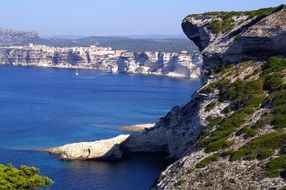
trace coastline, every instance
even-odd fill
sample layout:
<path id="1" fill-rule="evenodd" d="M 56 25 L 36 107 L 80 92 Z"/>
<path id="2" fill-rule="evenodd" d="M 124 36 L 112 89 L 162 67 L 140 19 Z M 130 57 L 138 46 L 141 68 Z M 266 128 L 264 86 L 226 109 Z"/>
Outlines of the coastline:
<path id="1" fill-rule="evenodd" d="M 149 73 L 135 72 L 111 72 L 104 70 L 98 69 L 93 67 L 80 65 L 79 66 L 67 65 L 62 64 L 60 65 L 53 65 L 49 64 L 41 65 L 35 63 L 27 64 L 20 64 L 22 63 L 16 64 L 11 64 L 0 62 L 0 66 L 6 66 L 19 67 L 23 67 L 42 68 L 61 69 L 73 70 L 78 69 L 80 72 L 80 70 L 91 71 L 96 71 L 104 73 L 119 74 L 125 74 L 138 75 L 150 77 L 149 76 L 157 77 L 161 77 L 173 79 L 184 80 L 196 81 L 200 80 L 200 77 L 188 77 L 181 75 L 164 75 L 159 73 L 147 72 Z"/>
<path id="2" fill-rule="evenodd" d="M 132 125 L 122 126 L 121 125 L 120 130 L 129 132 L 133 132 L 138 133 L 142 132 L 146 129 L 149 129 L 155 126 L 155 123 L 149 123 L 145 124 L 138 124 Z"/>

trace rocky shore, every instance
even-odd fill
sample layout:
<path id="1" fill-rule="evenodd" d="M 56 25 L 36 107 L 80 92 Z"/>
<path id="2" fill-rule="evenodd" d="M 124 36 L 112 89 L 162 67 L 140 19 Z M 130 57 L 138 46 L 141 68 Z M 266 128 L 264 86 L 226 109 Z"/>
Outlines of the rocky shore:
<path id="1" fill-rule="evenodd" d="M 147 129 L 149 129 L 153 127 L 154 127 L 155 123 L 150 123 L 152 124 L 140 124 L 134 125 L 124 126 L 120 127 L 121 130 L 129 132 L 142 132 Z"/>

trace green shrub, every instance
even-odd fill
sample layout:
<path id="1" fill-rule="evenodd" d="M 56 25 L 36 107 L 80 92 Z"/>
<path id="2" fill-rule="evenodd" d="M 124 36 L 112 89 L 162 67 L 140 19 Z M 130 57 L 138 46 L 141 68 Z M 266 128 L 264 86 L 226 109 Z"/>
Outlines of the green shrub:
<path id="1" fill-rule="evenodd" d="M 285 105 L 286 103 L 286 89 L 282 89 L 282 90 L 276 93 L 272 101 L 273 105 L 277 107 L 277 106 L 281 105 Z"/>
<path id="2" fill-rule="evenodd" d="M 39 171 L 40 170 L 34 167 L 22 166 L 18 169 L 16 168 L 12 165 L 11 164 L 5 165 L 0 164 L 0 189 L 4 189 L 19 190 L 19 189 L 23 190 L 27 189 L 28 190 L 37 189 L 46 186 L 50 185 L 54 182 L 53 181 L 47 177 L 42 176 L 38 175 Z"/>
<path id="3" fill-rule="evenodd" d="M 273 118 L 271 124 L 276 128 L 285 128 L 286 126 L 286 89 L 283 89 L 276 93 L 275 94 L 273 98 L 272 103 L 274 107 L 273 114 Z"/>
<path id="4" fill-rule="evenodd" d="M 258 159 L 262 160 L 272 155 L 275 150 L 281 147 L 285 144 L 286 140 L 286 134 L 284 133 L 279 132 L 275 132 L 270 134 L 269 134 L 258 137 L 254 139 L 242 147 L 240 148 L 232 154 L 230 160 L 233 161 L 241 159 L 249 160 Z"/>
<path id="5" fill-rule="evenodd" d="M 248 11 L 237 11 L 223 12 L 225 11 L 217 12 L 208 12 L 203 14 L 203 15 L 216 16 L 221 17 L 227 19 L 227 18 L 231 18 L 237 16 L 246 15 L 250 17 L 251 18 L 256 17 L 260 17 L 258 18 L 264 17 L 273 13 L 281 9 L 281 6 L 277 6 L 279 7 L 274 7 L 264 8 L 256 10 Z M 188 16 L 194 16 L 195 14 L 191 15 Z"/>
<path id="6" fill-rule="evenodd" d="M 282 171 L 285 171 L 286 167 L 286 157 L 284 156 L 280 156 L 280 157 L 273 159 L 268 162 L 265 167 L 265 173 L 266 177 L 279 177 Z"/>
<path id="7" fill-rule="evenodd" d="M 249 114 L 244 113 L 244 111 L 242 110 L 240 110 L 236 112 L 227 118 L 222 121 L 221 125 L 220 130 L 226 130 L 228 128 L 235 128 L 239 127 L 243 124 L 244 124 L 248 115 Z"/>
<path id="8" fill-rule="evenodd" d="M 273 120 L 271 124 L 276 128 L 286 128 L 286 115 L 284 114 L 275 114 L 273 118 Z"/>
<path id="9" fill-rule="evenodd" d="M 230 81 L 225 79 L 222 79 L 213 84 L 215 87 L 221 91 L 222 90 L 226 87 L 230 85 Z"/>
<path id="10" fill-rule="evenodd" d="M 237 137 L 238 136 L 244 135 L 244 138 L 248 138 L 253 137 L 257 134 L 257 129 L 254 129 L 249 126 L 246 126 L 244 127 L 238 131 L 236 133 Z"/>
<path id="11" fill-rule="evenodd" d="M 245 81 L 237 80 L 237 81 L 229 85 L 226 84 L 228 83 L 224 83 L 220 86 L 217 85 L 220 91 L 219 96 L 219 101 L 224 101 L 228 100 L 229 101 L 234 101 L 238 106 L 242 107 L 246 104 L 254 106 L 258 106 L 264 98 L 265 94 L 263 88 L 263 81 L 261 80 L 257 80 Z"/>
<path id="12" fill-rule="evenodd" d="M 229 150 L 227 151 L 223 151 L 220 155 L 220 157 L 225 157 L 229 156 L 233 154 L 233 150 Z"/>
<path id="13" fill-rule="evenodd" d="M 223 21 L 217 20 L 215 20 L 210 23 L 210 28 L 212 31 L 213 32 L 217 34 L 222 32 L 223 30 Z"/>
<path id="14" fill-rule="evenodd" d="M 272 115 L 270 114 L 268 114 L 263 116 L 252 126 L 250 127 L 253 129 L 260 129 L 264 127 L 268 124 L 270 124 L 270 123 L 272 119 Z"/>
<path id="15" fill-rule="evenodd" d="M 210 15 L 219 17 L 222 20 L 217 19 L 213 20 L 210 24 L 210 28 L 213 32 L 217 34 L 220 33 L 224 33 L 230 31 L 234 26 L 233 21 L 234 23 L 233 17 L 237 16 L 246 15 L 250 18 L 256 17 L 256 18 L 260 19 L 277 11 L 281 9 L 280 7 L 276 7 L 272 8 L 267 8 L 251 11 L 241 12 L 243 11 L 237 12 L 234 11 L 230 12 L 210 12 L 203 14 L 206 15 Z"/>
<path id="16" fill-rule="evenodd" d="M 225 33 L 229 31 L 233 28 L 234 24 L 233 26 L 233 19 L 229 18 L 224 18 L 221 20 L 215 20 L 210 23 L 210 28 L 213 32 L 217 34 L 220 33 Z"/>
<path id="17" fill-rule="evenodd" d="M 266 64 L 264 64 L 262 68 L 263 72 L 263 75 L 267 75 L 274 72 L 277 73 L 282 71 L 286 69 L 286 59 L 281 57 L 272 57 L 267 60 Z"/>
<path id="18" fill-rule="evenodd" d="M 283 88 L 283 78 L 282 74 L 276 73 L 273 74 L 268 76 L 266 76 L 264 85 L 264 89 L 269 91 L 271 92 L 275 91 L 280 90 Z"/>
<path id="19" fill-rule="evenodd" d="M 263 18 L 264 17 L 269 15 L 279 10 L 280 10 L 280 6 L 278 7 L 276 7 L 264 8 L 256 10 L 250 11 L 247 12 L 247 15 L 252 18 L 253 17 Z"/>
<path id="20" fill-rule="evenodd" d="M 206 158 L 205 158 L 197 164 L 196 163 L 196 168 L 201 168 L 205 167 L 211 163 L 217 161 L 217 156 L 211 155 L 213 156 L 210 156 Z"/>
<path id="21" fill-rule="evenodd" d="M 209 130 L 206 131 L 208 131 L 212 130 L 214 126 L 218 125 L 222 120 L 223 118 L 219 116 L 215 117 L 211 116 L 209 116 L 208 115 L 207 120 L 209 123 L 207 127 Z"/>
<path id="22" fill-rule="evenodd" d="M 208 144 L 206 147 L 206 148 L 205 152 L 208 153 L 218 151 L 222 149 L 224 149 L 228 148 L 232 146 L 234 142 L 233 141 L 229 141 L 225 139 L 227 138 L 222 138 L 224 139 L 221 139 L 212 143 Z"/>
<path id="23" fill-rule="evenodd" d="M 216 151 L 222 148 L 228 148 L 231 143 L 228 142 L 227 139 L 234 131 L 235 133 L 235 129 L 244 123 L 247 117 L 247 114 L 238 111 L 232 115 L 224 119 L 220 122 L 220 127 L 215 131 L 208 137 L 206 137 L 200 140 L 198 145 L 202 148 L 206 148 L 205 152 L 209 152 Z"/>
<path id="24" fill-rule="evenodd" d="M 276 128 L 285 128 L 286 126 L 286 90 L 285 83 L 283 79 L 284 75 L 283 71 L 285 71 L 286 69 L 286 59 L 281 57 L 272 57 L 262 66 L 263 72 L 263 76 L 265 79 L 264 86 L 265 90 L 268 90 L 271 94 L 272 98 L 271 103 L 272 103 L 274 108 L 273 111 L 273 118 L 271 124 Z"/>

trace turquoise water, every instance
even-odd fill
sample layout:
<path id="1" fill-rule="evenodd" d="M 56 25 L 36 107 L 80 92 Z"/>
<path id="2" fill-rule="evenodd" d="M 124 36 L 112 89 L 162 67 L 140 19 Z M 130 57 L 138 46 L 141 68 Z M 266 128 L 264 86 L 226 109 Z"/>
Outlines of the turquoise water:
<path id="1" fill-rule="evenodd" d="M 158 77 L 122 74 L 101 73 L 94 71 L 80 71 L 80 75 L 76 76 L 74 70 L 66 70 L 43 68 L 33 68 L 0 66 L 0 130 L 0 163 L 11 163 L 17 166 L 21 164 L 32 165 L 41 168 L 41 173 L 50 176 L 56 183 L 49 189 L 143 189 L 147 189 L 152 185 L 162 169 L 167 165 L 161 156 L 141 154 L 130 156 L 122 161 L 112 162 L 87 161 L 81 162 L 68 162 L 60 161 L 54 156 L 37 150 L 67 143 L 83 141 L 92 141 L 100 139 L 113 137 L 119 134 L 126 133 L 119 130 L 119 126 L 132 124 L 156 122 L 159 118 L 163 116 L 175 105 L 180 105 L 185 103 L 189 100 L 191 95 L 199 86 L 199 82 Z"/>

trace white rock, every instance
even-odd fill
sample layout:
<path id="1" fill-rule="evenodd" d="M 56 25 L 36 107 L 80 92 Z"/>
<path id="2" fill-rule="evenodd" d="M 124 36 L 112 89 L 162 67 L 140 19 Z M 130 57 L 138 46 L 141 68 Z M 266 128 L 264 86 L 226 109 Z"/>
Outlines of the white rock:
<path id="1" fill-rule="evenodd" d="M 73 160 L 100 159 L 105 159 L 120 158 L 122 157 L 122 153 L 120 149 L 120 144 L 127 140 L 129 137 L 129 135 L 120 135 L 118 136 L 110 139 L 102 140 L 91 142 L 82 142 L 78 143 L 68 144 L 58 147 L 48 149 L 47 151 L 53 154 L 59 154 L 61 159 L 68 160 Z"/>

